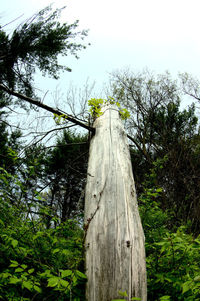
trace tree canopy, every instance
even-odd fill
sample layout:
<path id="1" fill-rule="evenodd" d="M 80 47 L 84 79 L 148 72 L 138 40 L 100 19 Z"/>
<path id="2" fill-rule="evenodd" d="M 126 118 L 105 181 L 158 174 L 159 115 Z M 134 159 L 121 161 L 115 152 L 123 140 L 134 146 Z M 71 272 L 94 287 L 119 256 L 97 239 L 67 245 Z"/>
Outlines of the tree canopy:
<path id="1" fill-rule="evenodd" d="M 198 213 L 200 209 L 199 204 L 199 195 L 196 189 L 200 186 L 198 178 L 200 162 L 197 153 L 199 142 L 199 131 L 198 118 L 195 112 L 195 103 L 181 110 L 180 106 L 183 93 L 178 82 L 171 79 L 169 74 L 165 74 L 160 76 L 156 76 L 148 72 L 136 75 L 122 72 L 123 73 L 113 74 L 112 81 L 112 89 L 113 97 L 122 102 L 131 114 L 131 118 L 127 120 L 127 130 L 132 137 L 133 147 L 132 153 L 133 159 L 133 164 L 136 176 L 138 191 L 142 191 L 142 185 L 145 174 L 153 167 L 156 160 L 162 160 L 162 168 L 157 171 L 157 185 L 163 188 L 162 203 L 162 209 L 173 209 L 174 218 L 173 223 L 181 224 L 182 221 L 190 223 L 193 230 L 199 232 L 200 227 Z"/>

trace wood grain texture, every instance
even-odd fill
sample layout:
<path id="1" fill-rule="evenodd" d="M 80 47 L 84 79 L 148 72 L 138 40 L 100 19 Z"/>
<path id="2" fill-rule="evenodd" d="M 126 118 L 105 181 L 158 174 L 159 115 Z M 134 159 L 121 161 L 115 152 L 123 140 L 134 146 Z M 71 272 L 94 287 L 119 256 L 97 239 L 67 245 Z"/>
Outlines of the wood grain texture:
<path id="1" fill-rule="evenodd" d="M 126 134 L 121 120 L 119 116 L 118 108 L 114 105 L 104 105 L 102 108 L 103 115 L 96 119 L 94 126 L 96 129 L 96 134 L 91 140 L 85 203 L 85 227 L 86 235 L 85 239 L 86 259 L 86 272 L 88 279 L 86 291 L 86 296 L 88 301 L 110 301 L 115 298 L 119 299 L 118 290 L 127 291 L 129 301 L 133 297 L 140 297 L 142 301 L 147 301 L 147 295 L 146 272 L 145 259 L 144 236 L 138 209 L 128 143 Z"/>

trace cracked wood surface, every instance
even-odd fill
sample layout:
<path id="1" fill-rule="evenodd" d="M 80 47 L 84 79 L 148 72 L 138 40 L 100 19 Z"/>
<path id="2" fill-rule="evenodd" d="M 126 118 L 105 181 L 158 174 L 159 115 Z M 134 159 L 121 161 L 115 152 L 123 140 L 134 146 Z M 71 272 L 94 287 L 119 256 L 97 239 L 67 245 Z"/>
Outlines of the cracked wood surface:
<path id="1" fill-rule="evenodd" d="M 86 296 L 88 301 L 110 301 L 115 298 L 119 299 L 118 290 L 127 291 L 129 301 L 133 297 L 139 297 L 143 301 L 147 301 L 146 282 L 145 249 L 144 248 L 144 236 L 138 209 L 128 143 L 126 134 L 116 106 L 112 105 L 104 105 L 102 108 L 103 115 L 96 119 L 94 126 L 97 132 L 91 140 L 85 200 L 85 228 L 86 272 L 88 279 L 86 291 Z"/>

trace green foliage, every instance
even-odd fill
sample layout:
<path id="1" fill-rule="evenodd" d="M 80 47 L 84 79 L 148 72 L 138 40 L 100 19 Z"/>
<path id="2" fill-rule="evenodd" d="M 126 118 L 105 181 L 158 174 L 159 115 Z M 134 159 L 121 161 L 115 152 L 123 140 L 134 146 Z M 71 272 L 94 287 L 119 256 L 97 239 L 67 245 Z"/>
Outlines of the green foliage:
<path id="1" fill-rule="evenodd" d="M 48 230 L 44 221 L 43 216 L 35 219 L 31 212 L 27 214 L 24 210 L 23 205 L 17 206 L 13 205 L 8 193 L 2 191 L 0 195 L 0 233 L 1 231 L 0 242 L 1 246 L 0 253 L 0 298 L 4 300 L 31 300 L 37 296 L 37 300 L 44 300 L 48 295 L 48 300 L 70 300 L 70 296 L 76 297 L 85 300 L 81 296 L 83 292 L 86 277 L 83 272 L 78 269 L 83 269 L 82 248 L 82 244 L 83 234 L 77 222 L 70 220 L 64 223 L 60 223 L 56 228 L 50 227 Z M 19 180 L 15 177 L 1 169 L 0 180 L 8 188 L 12 180 L 13 185 L 18 185 Z"/>
<path id="2" fill-rule="evenodd" d="M 11 102 L 12 98 L 0 91 L 1 122 L 0 127 L 0 183 L 1 187 L 0 195 L 0 299 L 5 300 L 58 300 L 69 300 L 73 299 L 77 301 L 84 300 L 84 284 L 86 280 L 83 267 L 83 255 L 82 240 L 83 232 L 75 219 L 66 221 L 66 211 L 58 206 L 54 207 L 54 197 L 51 196 L 51 203 L 45 197 L 47 193 L 39 193 L 45 187 L 49 187 L 54 179 L 50 182 L 46 172 L 50 157 L 54 158 L 55 152 L 58 156 L 61 163 L 62 160 L 58 148 L 45 159 L 46 152 L 43 146 L 32 147 L 24 150 L 25 158 L 18 158 L 19 145 L 17 140 L 20 136 L 19 130 L 11 133 L 7 129 L 6 115 L 7 107 Z M 58 21 L 62 9 L 52 12 L 51 7 L 47 7 L 22 24 L 12 33 L 7 34 L 0 27 L 0 50 L 1 54 L 0 71 L 0 83 L 29 96 L 33 96 L 35 91 L 33 86 L 34 76 L 36 70 L 57 79 L 61 70 L 71 71 L 71 69 L 58 63 L 58 57 L 62 56 L 73 55 L 78 59 L 77 52 L 86 47 L 77 42 L 77 38 L 83 38 L 87 35 L 86 31 L 77 32 L 78 20 L 72 24 L 62 24 Z M 77 188 L 71 187 L 70 195 L 74 195 L 72 191 L 77 190 L 74 199 L 80 191 L 82 183 Z M 65 116 L 54 116 L 58 124 Z M 71 178 L 76 179 L 73 172 L 70 173 L 68 167 L 67 171 Z M 54 169 L 55 178 L 61 180 Z M 76 150 L 71 147 L 71 154 Z M 74 152 L 74 160 L 78 152 Z M 72 160 L 70 167 L 74 167 Z M 53 188 L 57 187 L 54 181 Z M 80 176 L 76 181 L 80 181 Z M 63 191 L 63 186 L 59 188 Z M 59 211 L 64 211 L 60 215 Z M 69 149 L 66 153 L 69 155 Z"/>
<path id="3" fill-rule="evenodd" d="M 125 120 L 130 117 L 130 114 L 126 108 L 124 108 L 122 109 L 120 104 L 119 102 L 115 102 L 114 98 L 109 97 L 109 99 L 108 100 L 100 99 L 93 98 L 88 101 L 88 104 L 90 107 L 89 111 L 91 115 L 93 118 L 97 118 L 101 116 L 102 115 L 101 108 L 102 105 L 105 104 L 109 103 L 110 104 L 116 104 L 119 109 L 120 116 L 122 120 Z"/>
<path id="4" fill-rule="evenodd" d="M 111 301 L 117 301 L 132 300 L 138 300 L 138 301 L 142 299 L 138 297 L 133 297 L 130 299 L 128 299 L 128 295 L 126 291 L 118 291 L 118 295 L 121 297 L 125 297 L 122 299 L 123 298 L 118 299 L 114 299 Z"/>
<path id="5" fill-rule="evenodd" d="M 148 279 L 148 300 L 152 301 L 163 300 L 182 300 L 186 301 L 195 300 L 200 300 L 200 280 L 199 276 L 200 272 L 199 256 L 200 246 L 200 237 L 194 238 L 191 234 L 187 234 L 187 229 L 183 225 L 174 231 L 171 225 L 172 214 L 171 211 L 163 211 L 162 206 L 163 190 L 156 186 L 156 178 L 158 170 L 163 168 L 163 164 L 167 161 L 167 157 L 154 162 L 154 167 L 149 175 L 146 175 L 146 181 L 143 183 L 144 191 L 139 200 L 140 204 L 140 212 L 146 239 L 146 259 Z"/>
<path id="6" fill-rule="evenodd" d="M 111 83 L 112 91 L 109 93 L 126 108 L 130 112 L 131 116 L 126 122 L 127 130 L 132 139 L 133 144 L 132 155 L 133 168 L 136 182 L 136 187 L 139 195 L 144 192 L 141 183 L 144 182 L 145 174 L 150 173 L 153 166 L 153 162 L 161 158 L 167 156 L 168 160 L 163 163 L 163 168 L 158 170 L 156 179 L 158 186 L 163 189 L 161 206 L 163 210 L 169 210 L 173 211 L 173 223 L 175 227 L 190 223 L 190 231 L 196 235 L 199 234 L 200 226 L 199 214 L 200 210 L 200 199 L 199 192 L 200 184 L 198 180 L 200 172 L 200 165 L 199 140 L 200 142 L 198 117 L 195 112 L 195 106 L 193 103 L 182 110 L 181 101 L 182 93 L 185 93 L 196 96 L 199 100 L 199 91 L 198 82 L 191 81 L 186 75 L 182 77 L 183 83 L 183 87 L 167 73 L 159 75 L 155 75 L 147 70 L 138 74 L 136 74 L 126 71 L 113 74 Z"/>
<path id="7" fill-rule="evenodd" d="M 147 240 L 146 244 L 148 257 L 147 255 L 148 284 L 148 288 L 149 300 L 155 300 L 155 298 L 162 297 L 160 300 L 200 300 L 200 281 L 199 277 L 200 271 L 199 256 L 200 242 L 199 238 L 194 239 L 192 235 L 186 234 L 184 228 L 180 227 L 175 233 L 167 232 L 163 235 L 157 243 L 156 241 L 150 246 Z M 165 294 L 165 299 L 161 296 Z M 166 296 L 167 294 L 170 298 Z"/>
<path id="8" fill-rule="evenodd" d="M 130 115 L 129 111 L 125 108 L 121 109 L 120 108 L 119 114 L 120 112 L 121 119 L 124 120 L 128 119 L 130 116 Z"/>
<path id="9" fill-rule="evenodd" d="M 59 125 L 63 123 L 66 123 L 67 117 L 67 116 L 68 115 L 64 114 L 59 115 L 54 113 L 54 115 L 53 119 L 54 119 L 56 124 Z"/>
<path id="10" fill-rule="evenodd" d="M 0 166 L 5 168 L 10 171 L 9 172 L 13 173 L 14 172 L 16 168 L 17 154 L 20 148 L 19 139 L 22 133 L 18 130 L 16 130 L 11 133 L 9 133 L 8 129 L 7 124 L 5 121 L 4 113 L 1 110 L 0 115 Z"/>
<path id="11" fill-rule="evenodd" d="M 83 214 L 83 195 L 86 179 L 87 168 L 88 150 L 87 136 L 77 135 L 68 131 L 64 131 L 57 140 L 56 146 L 46 154 L 44 162 L 45 167 L 44 170 L 43 182 L 49 183 L 48 187 L 49 189 L 46 193 L 45 197 L 49 205 L 54 208 L 61 220 L 64 221 L 69 218 L 79 215 L 80 218 Z"/>
<path id="12" fill-rule="evenodd" d="M 56 79 L 57 79 L 61 70 L 71 71 L 70 68 L 58 63 L 58 59 L 59 55 L 67 57 L 66 56 L 70 54 L 78 58 L 77 53 L 86 46 L 76 42 L 75 39 L 79 38 L 83 39 L 87 35 L 87 31 L 77 32 L 78 21 L 71 24 L 66 23 L 62 24 L 58 21 L 63 8 L 53 11 L 50 5 L 16 28 L 11 35 L 9 35 L 1 29 L 0 32 L 0 50 L 1 54 L 0 71 L 0 82 L 5 84 L 12 88 L 18 87 L 18 92 L 22 92 L 30 96 L 35 92 L 32 85 L 36 69 L 39 69 L 44 75 L 47 74 Z"/>
<path id="13" fill-rule="evenodd" d="M 102 106 L 105 101 L 103 99 L 99 99 L 93 98 L 89 100 L 88 103 L 88 104 L 90 107 L 89 111 L 91 115 L 93 118 L 97 118 L 101 116 L 102 115 L 101 108 L 101 104 Z"/>

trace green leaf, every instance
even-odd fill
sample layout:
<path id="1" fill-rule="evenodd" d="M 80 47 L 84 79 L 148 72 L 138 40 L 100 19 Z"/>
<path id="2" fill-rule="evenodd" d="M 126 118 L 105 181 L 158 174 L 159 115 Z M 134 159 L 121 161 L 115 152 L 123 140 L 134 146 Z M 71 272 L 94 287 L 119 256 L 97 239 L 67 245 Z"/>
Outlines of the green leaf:
<path id="1" fill-rule="evenodd" d="M 24 269 L 28 268 L 27 267 L 27 265 L 23 264 L 20 266 Z"/>
<path id="2" fill-rule="evenodd" d="M 37 293 L 42 293 L 42 289 L 39 287 L 35 285 L 33 286 L 35 287 L 33 287 L 35 291 L 39 292 Z"/>
<path id="3" fill-rule="evenodd" d="M 44 271 L 46 272 L 41 273 L 40 276 L 43 277 L 51 277 L 52 275 L 50 270 L 48 269 L 46 270 Z"/>
<path id="4" fill-rule="evenodd" d="M 114 300 L 110 300 L 113 301 L 124 301 L 126 299 L 112 299 Z"/>
<path id="5" fill-rule="evenodd" d="M 54 249 L 52 253 L 54 254 L 60 252 L 60 250 L 61 249 L 57 248 L 55 249 Z"/>
<path id="6" fill-rule="evenodd" d="M 12 239 L 11 243 L 14 249 L 18 244 L 18 241 L 14 239 Z"/>
<path id="7" fill-rule="evenodd" d="M 183 294 L 191 289 L 191 281 L 189 281 L 185 282 L 182 286 L 182 292 Z"/>
<path id="8" fill-rule="evenodd" d="M 160 299 L 160 301 L 170 301 L 170 296 L 166 295 L 164 297 L 163 295 Z"/>
<path id="9" fill-rule="evenodd" d="M 12 278 L 10 278 L 9 281 L 10 284 L 15 284 L 20 282 L 20 280 L 18 278 L 14 277 Z"/>
<path id="10" fill-rule="evenodd" d="M 69 286 L 69 282 L 65 280 L 61 279 L 60 282 L 63 287 L 68 287 Z"/>
<path id="11" fill-rule="evenodd" d="M 16 261 L 11 260 L 12 263 L 8 266 L 11 267 L 16 267 L 20 264 Z"/>
<path id="12" fill-rule="evenodd" d="M 72 271 L 70 270 L 60 270 L 61 274 L 61 276 L 62 278 L 70 276 L 72 273 Z"/>
<path id="13" fill-rule="evenodd" d="M 167 281 L 171 283 L 172 281 L 173 283 L 173 280 L 169 278 L 165 278 L 165 281 Z"/>
<path id="14" fill-rule="evenodd" d="M 5 273 L 0 273 L 0 278 L 5 279 L 11 276 L 11 274 L 7 272 Z"/>
<path id="15" fill-rule="evenodd" d="M 200 276 L 196 276 L 194 279 L 195 282 L 199 282 L 200 280 Z"/>
<path id="16" fill-rule="evenodd" d="M 128 297 L 128 295 L 126 291 L 122 292 L 124 291 L 118 291 L 118 293 L 119 295 L 124 297 Z"/>
<path id="17" fill-rule="evenodd" d="M 86 275 L 81 272 L 78 270 L 76 270 L 76 275 L 81 278 L 87 279 Z"/>
<path id="18" fill-rule="evenodd" d="M 65 256 L 68 256 L 72 253 L 68 250 L 64 249 L 64 251 L 63 249 L 61 253 Z"/>
<path id="19" fill-rule="evenodd" d="M 23 272 L 24 270 L 25 269 L 18 267 L 20 268 L 15 269 L 15 272 Z"/>
<path id="20" fill-rule="evenodd" d="M 166 244 L 166 242 L 164 241 L 156 243 L 155 244 L 155 245 L 162 246 Z"/>
<path id="21" fill-rule="evenodd" d="M 28 273 L 31 274 L 34 272 L 34 268 L 30 269 L 29 268 Z"/>
<path id="22" fill-rule="evenodd" d="M 30 281 L 24 281 L 22 284 L 22 286 L 31 291 L 33 287 L 33 283 Z"/>
<path id="23" fill-rule="evenodd" d="M 132 297 L 134 298 L 131 298 L 131 300 L 141 300 L 141 298 L 136 297 Z"/>
<path id="24" fill-rule="evenodd" d="M 48 281 L 48 285 L 46 286 L 53 287 L 54 287 L 58 285 L 59 279 L 58 277 L 52 277 L 54 278 L 49 278 Z"/>

